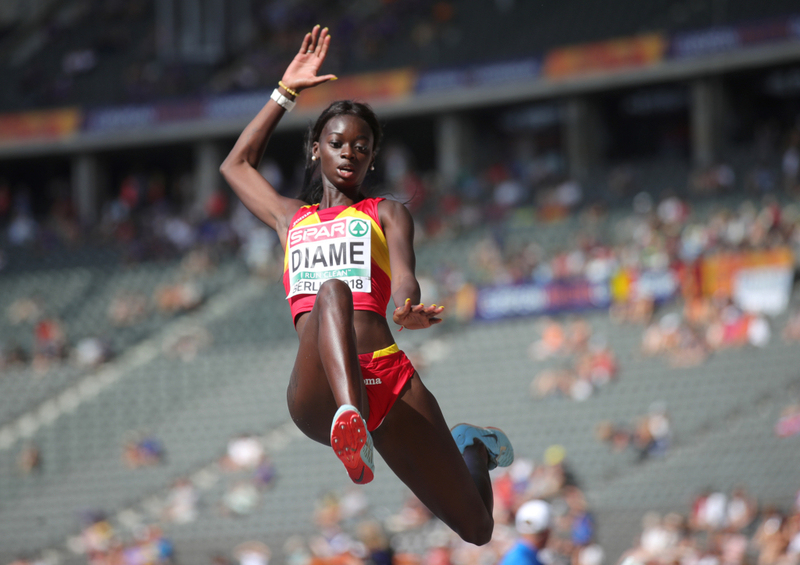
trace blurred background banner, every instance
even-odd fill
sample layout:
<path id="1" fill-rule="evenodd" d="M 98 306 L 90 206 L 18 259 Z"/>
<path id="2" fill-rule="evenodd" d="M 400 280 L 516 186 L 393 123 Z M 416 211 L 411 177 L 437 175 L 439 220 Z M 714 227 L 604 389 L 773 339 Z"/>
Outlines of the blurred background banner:
<path id="1" fill-rule="evenodd" d="M 78 108 L 67 108 L 63 109 L 34 111 L 13 114 L 0 114 L 0 143 L 11 143 L 19 141 L 29 141 L 44 140 L 49 141 L 63 139 L 72 136 L 78 132 L 82 121 L 82 111 Z"/>
<path id="2" fill-rule="evenodd" d="M 591 44 L 567 47 L 553 50 L 547 53 L 544 64 L 544 76 L 551 79 L 559 79 L 577 75 L 628 70 L 655 65 L 663 60 L 669 42 L 663 34 L 656 33 L 633 37 L 617 39 Z"/>
<path id="3" fill-rule="evenodd" d="M 776 274 L 776 289 L 779 294 L 787 298 L 788 289 L 785 284 L 786 277 L 794 272 L 794 259 L 792 251 L 787 248 L 778 248 L 767 251 L 757 251 L 737 253 L 722 253 L 706 257 L 703 261 L 702 269 L 703 292 L 710 296 L 717 294 L 729 297 L 733 295 L 736 287 L 735 281 L 742 272 L 750 274 L 760 270 Z"/>
<path id="4" fill-rule="evenodd" d="M 598 308 L 607 308 L 612 302 L 607 282 L 594 283 L 584 280 L 562 281 L 539 285 L 521 285 L 482 289 L 478 291 L 475 318 L 482 320 L 497 320 L 510 317 L 550 314 Z"/>
<path id="5" fill-rule="evenodd" d="M 308 90 L 303 97 L 298 99 L 298 107 L 308 110 L 312 108 L 318 110 L 328 105 L 331 100 L 344 99 L 367 100 L 372 101 L 377 104 L 405 99 L 412 93 L 416 79 L 416 71 L 412 69 L 401 69 L 378 73 L 372 73 L 340 78 L 339 80 L 326 83 L 317 88 Z"/>

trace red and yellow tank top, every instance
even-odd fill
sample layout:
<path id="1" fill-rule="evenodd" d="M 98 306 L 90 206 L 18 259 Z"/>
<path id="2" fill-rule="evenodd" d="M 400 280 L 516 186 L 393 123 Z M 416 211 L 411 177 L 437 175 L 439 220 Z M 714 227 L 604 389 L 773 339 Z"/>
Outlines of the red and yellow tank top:
<path id="1" fill-rule="evenodd" d="M 346 282 L 352 290 L 355 310 L 366 310 L 385 315 L 391 292 L 391 274 L 388 247 L 378 214 L 378 204 L 383 198 L 368 198 L 349 206 L 340 206 L 319 210 L 318 204 L 301 207 L 291 220 L 286 241 L 283 282 L 295 324 L 300 313 L 311 311 L 321 284 L 327 280 L 335 278 Z"/>

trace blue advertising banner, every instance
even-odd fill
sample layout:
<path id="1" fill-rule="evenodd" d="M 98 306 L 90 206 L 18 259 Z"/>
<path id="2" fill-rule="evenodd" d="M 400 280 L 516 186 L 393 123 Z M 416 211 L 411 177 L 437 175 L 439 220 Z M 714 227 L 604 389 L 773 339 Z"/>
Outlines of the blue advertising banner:
<path id="1" fill-rule="evenodd" d="M 420 72 L 416 80 L 415 92 L 421 94 L 453 90 L 461 88 L 485 85 L 494 85 L 533 81 L 540 77 L 542 68 L 541 59 L 532 57 L 523 59 L 468 67 L 433 70 Z"/>
<path id="2" fill-rule="evenodd" d="M 154 105 L 112 107 L 89 110 L 86 114 L 82 130 L 89 132 L 103 132 L 150 127 L 158 122 L 158 113 Z"/>
<path id="3" fill-rule="evenodd" d="M 482 320 L 495 320 L 503 318 L 599 308 L 608 308 L 612 302 L 608 281 L 590 282 L 586 278 L 566 281 L 556 281 L 545 284 L 525 284 L 479 289 L 477 298 L 475 318 Z"/>
<path id="4" fill-rule="evenodd" d="M 787 18 L 778 18 L 744 23 L 737 25 L 712 28 L 676 34 L 671 37 L 670 56 L 677 59 L 707 55 L 778 41 L 783 41 L 800 38 L 800 18 L 794 16 Z"/>
<path id="5" fill-rule="evenodd" d="M 715 28 L 676 34 L 671 38 L 670 54 L 672 58 L 678 59 L 713 54 L 733 50 L 741 47 L 739 32 L 733 27 L 720 27 Z"/>

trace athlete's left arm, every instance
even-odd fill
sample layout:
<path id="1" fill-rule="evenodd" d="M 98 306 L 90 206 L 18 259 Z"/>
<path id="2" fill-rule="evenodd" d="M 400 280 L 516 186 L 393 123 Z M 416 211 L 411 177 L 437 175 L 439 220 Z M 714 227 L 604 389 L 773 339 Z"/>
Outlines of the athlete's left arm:
<path id="1" fill-rule="evenodd" d="M 437 316 L 443 311 L 443 307 L 420 304 L 420 287 L 415 275 L 415 266 L 416 262 L 413 245 L 414 233 L 413 219 L 405 206 L 398 202 L 384 199 L 378 205 L 378 210 L 389 251 L 392 280 L 392 296 L 396 308 L 393 314 L 394 322 L 408 329 L 422 329 L 443 321 Z"/>

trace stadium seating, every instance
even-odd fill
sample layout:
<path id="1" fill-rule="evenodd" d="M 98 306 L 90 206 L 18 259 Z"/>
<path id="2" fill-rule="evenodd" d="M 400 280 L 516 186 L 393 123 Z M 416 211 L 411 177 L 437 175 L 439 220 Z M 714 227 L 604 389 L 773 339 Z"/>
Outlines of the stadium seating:
<path id="1" fill-rule="evenodd" d="M 50 268 L 41 265 L 12 271 L 0 281 L 2 308 L 34 292 L 58 297 L 47 305 L 62 319 L 70 336 L 95 331 L 108 335 L 121 354 L 110 362 L 120 377 L 32 435 L 42 457 L 42 470 L 23 477 L 15 468 L 20 442 L 0 452 L 0 561 L 20 551 L 54 547 L 63 550 L 66 539 L 79 533 L 82 515 L 105 512 L 123 535 L 131 535 L 124 518 L 130 511 L 147 521 L 156 520 L 173 483 L 184 476 L 197 483 L 200 498 L 198 519 L 188 524 L 162 524 L 180 554 L 196 560 L 249 539 L 264 540 L 278 556 L 287 535 L 313 533 L 314 500 L 329 491 L 343 491 L 349 481 L 327 449 L 303 437 L 288 419 L 284 392 L 297 345 L 281 285 L 248 282 L 243 266 L 231 258 L 201 280 L 207 298 L 193 314 L 170 316 L 152 314 L 134 328 L 113 328 L 105 315 L 109 302 L 121 288 L 149 294 L 181 272 L 178 263 L 101 267 Z M 533 362 L 527 348 L 539 335 L 539 320 L 527 318 L 462 326 L 451 322 L 426 332 L 402 332 L 398 342 L 408 350 L 436 345 L 441 355 L 422 370 L 424 383 L 435 393 L 449 422 L 467 421 L 500 426 L 511 436 L 518 455 L 540 461 L 547 446 L 560 443 L 601 524 L 601 541 L 611 552 L 624 550 L 644 508 L 685 509 L 688 497 L 708 483 L 720 489 L 744 482 L 763 500 L 778 501 L 796 488 L 789 474 L 774 471 L 797 463 L 785 445 L 794 440 L 776 440 L 770 433 L 787 393 L 797 389 L 796 350 L 775 337 L 765 349 L 747 348 L 719 351 L 701 366 L 676 371 L 662 358 L 645 358 L 640 354 L 642 327 L 612 324 L 605 312 L 583 314 L 597 336 L 604 337 L 620 364 L 620 378 L 581 403 L 564 398 L 531 399 L 528 388 L 537 371 L 569 362 L 559 358 Z M 221 500 L 229 486 L 247 474 L 227 472 L 219 466 L 229 439 L 244 432 L 261 435 L 278 474 L 275 486 L 263 493 L 252 515 L 230 517 L 221 512 Z M 633 452 L 614 453 L 593 438 L 596 424 L 604 420 L 627 424 L 646 412 L 653 402 L 664 402 L 671 421 L 673 440 L 667 456 L 638 463 Z M 0 387 L 4 422 L 17 417 L 85 378 L 87 373 L 67 364 L 53 367 L 37 381 L 31 368 L 4 372 Z M 585 225 L 573 218 L 552 224 L 508 225 L 503 236 L 509 249 L 535 241 L 550 253 L 568 248 Z M 469 270 L 470 250 L 491 231 L 477 230 L 452 239 L 432 240 L 418 248 L 419 269 L 434 272 L 445 260 Z M 407 491 L 378 458 L 376 482 L 366 488 L 375 516 L 384 517 L 398 510 Z M 146 432 L 162 443 L 166 456 L 162 465 L 131 470 L 122 462 L 123 446 L 130 432 Z M 195 352 L 181 356 L 165 346 L 170 337 L 188 327 L 204 327 L 212 338 Z M 591 228 L 602 238 L 614 238 L 616 223 L 628 213 L 617 210 Z M 698 220 L 708 217 L 715 205 L 699 201 L 692 210 Z M 397 545 L 422 543 L 412 536 L 397 538 Z M 20 331 L 2 325 L 3 336 L 14 337 Z M 785 315 L 772 321 L 774 335 L 785 321 Z"/>

